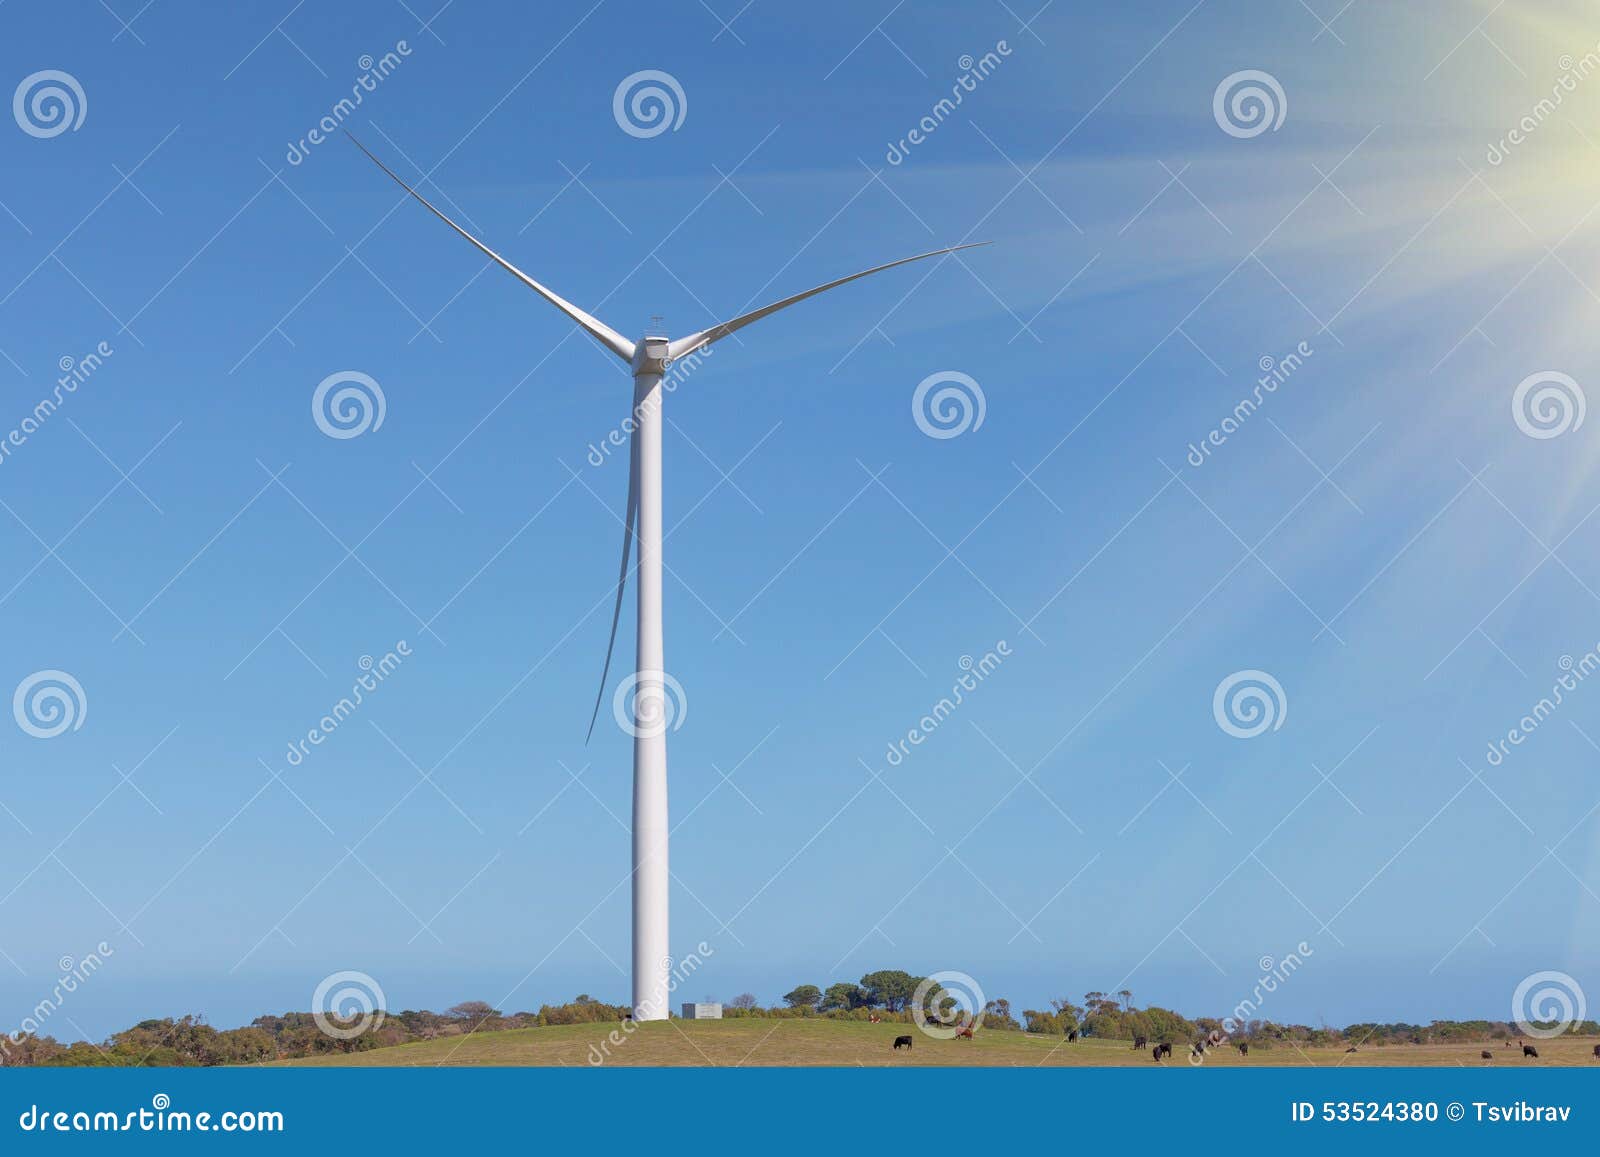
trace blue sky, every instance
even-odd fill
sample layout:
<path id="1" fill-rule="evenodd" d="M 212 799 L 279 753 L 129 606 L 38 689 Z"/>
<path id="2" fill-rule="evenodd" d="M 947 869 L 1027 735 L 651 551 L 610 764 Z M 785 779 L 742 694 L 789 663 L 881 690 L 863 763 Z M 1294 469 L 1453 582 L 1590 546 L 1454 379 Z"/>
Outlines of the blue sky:
<path id="1" fill-rule="evenodd" d="M 285 156 L 356 84 L 363 56 L 410 49 L 347 125 L 520 266 L 630 336 L 658 313 L 677 335 L 866 265 L 968 239 L 994 246 L 854 284 L 726 340 L 667 404 L 667 662 L 689 705 L 670 741 L 674 948 L 715 948 L 684 996 L 778 995 L 883 967 L 965 971 L 1020 1008 L 1114 986 L 1186 1011 L 1222 1013 L 1251 992 L 1261 961 L 1310 944 L 1312 958 L 1263 1015 L 1302 1022 L 1506 1015 L 1519 980 L 1547 968 L 1593 983 L 1600 684 L 1583 685 L 1497 767 L 1485 754 L 1600 638 L 1595 423 L 1530 438 L 1512 416 L 1518 382 L 1551 371 L 1592 386 L 1600 81 L 1586 78 L 1497 165 L 1486 154 L 1600 40 L 1582 5 L 1130 3 L 1111 10 L 979 4 L 576 6 L 538 15 L 511 4 L 248 4 L 212 9 L 15 2 L 0 12 L 7 83 L 56 68 L 79 82 L 87 115 L 59 136 L 0 131 L 0 429 L 22 422 L 71 359 L 107 343 L 114 353 L 0 464 L 0 691 L 58 669 L 83 687 L 82 726 L 48 740 L 0 727 L 0 1002 L 9 1025 L 50 991 L 61 958 L 115 949 L 49 1031 L 93 1037 L 142 1017 L 202 1011 L 220 1025 L 297 1007 L 335 970 L 369 973 L 395 1009 L 481 998 L 513 1011 L 585 992 L 627 999 L 629 740 L 607 717 L 583 744 L 603 652 L 626 477 L 584 456 L 626 414 L 630 385 L 616 362 L 411 202 L 340 138 Z M 927 437 L 912 416 L 917 383 L 945 370 L 969 374 L 984 395 L 984 423 L 954 438 Z M 386 400 L 382 427 L 339 440 L 312 420 L 316 385 L 341 370 L 371 375 Z M 612 97 L 625 76 L 666 70 L 685 94 L 681 126 L 646 139 L 622 131 Z M 1287 106 L 1276 130 L 1233 136 L 1212 114 L 1218 84 L 1242 69 L 1270 73 Z M 1278 680 L 1280 727 L 1240 740 L 1213 716 L 1216 687 L 1249 669 Z M 351 720 L 296 766 L 287 749 L 401 639 L 413 652 Z M 1011 653 L 954 715 L 895 766 L 886 751 L 1002 640 Z M 1198 468 L 1185 460 L 1276 360 L 1305 345 L 1302 363 Z M 999 41 L 1010 54 L 898 165 L 884 156 Z"/>

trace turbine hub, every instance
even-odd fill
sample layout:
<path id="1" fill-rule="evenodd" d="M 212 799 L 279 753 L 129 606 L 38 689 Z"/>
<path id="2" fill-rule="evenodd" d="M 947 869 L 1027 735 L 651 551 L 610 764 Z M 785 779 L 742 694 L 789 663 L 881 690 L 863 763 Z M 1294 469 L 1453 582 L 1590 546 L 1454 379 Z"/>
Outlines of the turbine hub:
<path id="1" fill-rule="evenodd" d="M 665 336 L 647 334 L 636 343 L 632 366 L 634 375 L 647 374 L 664 374 L 670 362 L 668 353 L 669 343 Z"/>

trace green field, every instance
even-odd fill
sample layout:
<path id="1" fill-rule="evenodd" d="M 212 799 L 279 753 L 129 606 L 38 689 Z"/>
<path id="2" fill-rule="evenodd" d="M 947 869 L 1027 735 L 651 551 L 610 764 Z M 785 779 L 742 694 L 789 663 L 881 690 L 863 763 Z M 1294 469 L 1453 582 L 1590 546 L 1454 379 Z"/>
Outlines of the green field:
<path id="1" fill-rule="evenodd" d="M 589 1066 L 599 1050 L 606 1050 L 603 1065 L 646 1066 L 1009 1066 L 1129 1066 L 1190 1071 L 1185 1046 L 1175 1043 L 1172 1058 L 1157 1065 L 1146 1050 L 1133 1051 L 1130 1042 L 1064 1040 L 1005 1031 L 979 1031 L 974 1040 L 935 1040 L 907 1025 L 826 1020 L 745 1018 L 714 1021 L 674 1021 L 642 1024 L 630 1034 L 614 1024 L 590 1024 L 468 1034 L 349 1054 L 282 1062 L 291 1065 L 416 1066 Z M 1351 1055 L 1341 1048 L 1301 1050 L 1279 1041 L 1270 1048 L 1254 1047 L 1247 1058 L 1229 1046 L 1209 1053 L 1203 1067 L 1320 1066 L 1501 1066 L 1600 1065 L 1592 1056 L 1595 1038 L 1568 1037 L 1559 1041 L 1534 1041 L 1541 1058 L 1523 1060 L 1520 1049 L 1498 1043 L 1369 1047 Z M 894 1037 L 909 1033 L 915 1040 L 912 1050 L 893 1050 Z M 1494 1054 L 1489 1062 L 1480 1057 L 1482 1049 Z M 621 1043 L 607 1042 L 615 1030 Z"/>

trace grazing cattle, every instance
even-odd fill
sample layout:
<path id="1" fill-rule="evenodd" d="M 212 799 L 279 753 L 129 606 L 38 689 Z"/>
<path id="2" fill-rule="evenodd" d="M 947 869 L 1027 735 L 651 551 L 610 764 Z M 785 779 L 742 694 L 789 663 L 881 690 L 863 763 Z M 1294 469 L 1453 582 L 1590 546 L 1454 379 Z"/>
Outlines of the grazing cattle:
<path id="1" fill-rule="evenodd" d="M 1205 1043 L 1201 1041 L 1192 1042 L 1191 1049 L 1191 1057 L 1203 1057 L 1205 1050 Z"/>
<path id="2" fill-rule="evenodd" d="M 1531 1057 L 1537 1059 L 1539 1056 L 1537 1049 L 1533 1046 L 1524 1044 L 1522 1050 L 1522 1054 L 1524 1058 Z"/>
<path id="3" fill-rule="evenodd" d="M 1351 1046 L 1346 1049 L 1346 1053 L 1357 1053 L 1359 1049 L 1355 1046 Z"/>
<path id="4" fill-rule="evenodd" d="M 1162 1042 L 1157 1047 L 1160 1051 L 1163 1057 L 1170 1058 L 1172 1051 L 1172 1044 L 1169 1042 Z"/>
<path id="5" fill-rule="evenodd" d="M 973 1030 L 970 1026 L 960 1030 L 956 1035 L 956 1039 L 965 1039 L 969 1040 L 974 1039 L 974 1034 Z"/>
<path id="6" fill-rule="evenodd" d="M 1072 1030 L 1067 1035 L 1067 1040 L 1070 1042 L 1078 1042 L 1080 1034 L 1078 1030 Z"/>
<path id="7" fill-rule="evenodd" d="M 1163 1046 L 1158 1044 L 1151 1049 L 1153 1060 L 1160 1062 L 1163 1056 Z"/>
<path id="8" fill-rule="evenodd" d="M 1142 1035 L 1134 1037 L 1133 1048 L 1135 1050 L 1143 1049 L 1147 1044 L 1147 1038 Z"/>
<path id="9" fill-rule="evenodd" d="M 1600 1045 L 1596 1045 L 1593 1050 L 1593 1054 L 1595 1058 L 1600 1058 Z"/>
<path id="10" fill-rule="evenodd" d="M 1483 1050 L 1480 1055 L 1482 1059 L 1488 1060 L 1492 1060 L 1493 1056 L 1493 1053 L 1487 1050 Z"/>
<path id="11" fill-rule="evenodd" d="M 1239 1042 L 1238 1046 L 1237 1046 L 1241 1055 L 1248 1055 L 1249 1049 L 1248 1043 L 1244 1042 Z"/>
<path id="12" fill-rule="evenodd" d="M 893 1047 L 896 1051 L 903 1047 L 910 1050 L 913 1046 L 913 1038 L 909 1035 L 903 1035 L 895 1038 Z"/>

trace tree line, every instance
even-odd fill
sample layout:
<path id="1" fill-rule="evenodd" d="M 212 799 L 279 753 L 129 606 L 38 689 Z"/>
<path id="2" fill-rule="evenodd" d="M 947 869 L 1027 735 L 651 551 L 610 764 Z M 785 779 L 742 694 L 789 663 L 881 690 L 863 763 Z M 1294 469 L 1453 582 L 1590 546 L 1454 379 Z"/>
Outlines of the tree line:
<path id="1" fill-rule="evenodd" d="M 570 1002 L 507 1015 L 485 1001 L 464 1001 L 440 1012 L 410 1010 L 377 1014 L 365 1030 L 350 1036 L 325 1031 L 312 1012 L 294 1012 L 258 1017 L 247 1026 L 219 1031 L 200 1016 L 145 1020 L 100 1042 L 61 1043 L 52 1037 L 28 1033 L 0 1037 L 0 1066 L 204 1066 L 257 1064 L 286 1059 L 355 1052 L 470 1033 L 588 1023 L 616 1023 L 630 1017 L 630 1006 L 607 1003 L 582 993 Z M 1006 998 L 989 999 L 983 1009 L 982 1029 L 1108 1040 L 1188 1043 L 1218 1032 L 1256 1048 L 1441 1044 L 1516 1039 L 1524 1033 L 1515 1023 L 1487 1020 L 1435 1020 L 1428 1024 L 1360 1022 L 1340 1028 L 1183 1015 L 1160 1006 L 1135 1007 L 1130 989 L 1112 993 L 1089 991 L 1080 1000 L 1052 999 L 1046 1009 L 1023 1009 L 1018 1020 Z M 766 1007 L 752 993 L 740 993 L 725 1003 L 724 1017 L 912 1021 L 914 996 L 926 979 L 896 968 L 865 973 L 857 983 L 800 984 Z M 924 1007 L 932 1015 L 949 1017 L 955 996 L 932 984 L 924 995 Z M 1572 1026 L 1572 1033 L 1600 1036 L 1600 1024 L 1588 1019 Z M 336 1028 L 364 1026 L 323 1013 L 322 1020 Z"/>

